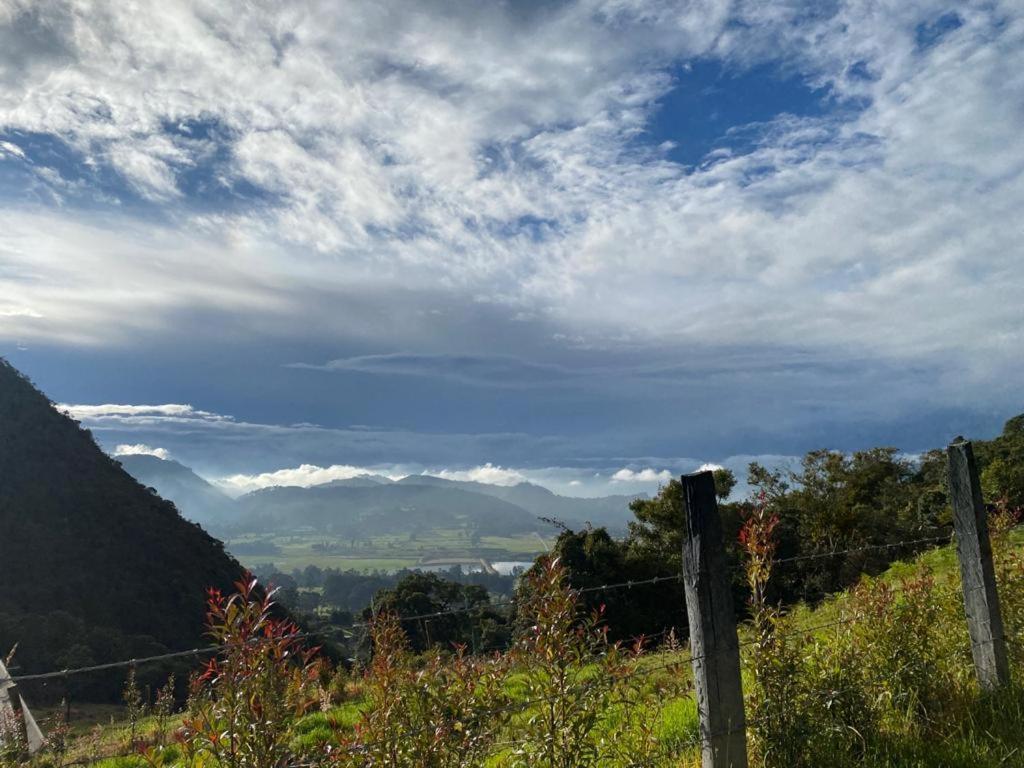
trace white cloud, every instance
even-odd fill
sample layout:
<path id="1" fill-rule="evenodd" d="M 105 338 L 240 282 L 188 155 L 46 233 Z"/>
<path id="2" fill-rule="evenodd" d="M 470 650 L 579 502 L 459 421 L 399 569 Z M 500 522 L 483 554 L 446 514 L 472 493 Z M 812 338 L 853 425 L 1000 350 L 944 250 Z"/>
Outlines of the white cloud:
<path id="1" fill-rule="evenodd" d="M 170 454 L 166 449 L 158 447 L 153 447 L 141 443 L 137 444 L 119 444 L 114 448 L 114 456 L 137 455 L 150 455 L 165 460 L 170 459 Z"/>
<path id="2" fill-rule="evenodd" d="M 638 470 L 634 470 L 629 468 L 621 468 L 612 475 L 613 482 L 628 483 L 651 483 L 656 482 L 661 483 L 668 482 L 673 476 L 671 472 L 667 470 L 657 470 L 649 467 Z"/>
<path id="3" fill-rule="evenodd" d="M 718 464 L 714 463 L 704 463 L 698 467 L 697 472 L 712 471 L 712 472 L 724 468 L 723 465 Z"/>
<path id="4" fill-rule="evenodd" d="M 527 477 L 521 472 L 514 469 L 495 466 L 489 463 L 483 465 L 463 470 L 454 470 L 444 469 L 437 472 L 427 472 L 423 474 L 431 474 L 444 479 L 463 481 L 470 481 L 502 486 L 510 486 L 529 481 Z"/>
<path id="5" fill-rule="evenodd" d="M 0 307 L 0 317 L 14 318 L 21 317 L 26 318 L 41 319 L 43 315 L 32 309 L 27 307 L 17 306 L 9 306 L 7 307 Z"/>
<path id="6" fill-rule="evenodd" d="M 414 474 L 503 485 L 529 481 L 565 496 L 597 496 L 656 492 L 658 487 L 679 474 L 722 465 L 734 470 L 743 493 L 747 465 L 752 461 L 785 469 L 799 466 L 799 457 L 778 455 L 738 455 L 713 463 L 687 457 L 639 456 L 603 460 L 595 457 L 573 466 L 556 463 L 593 445 L 589 437 L 579 441 L 520 433 L 467 434 L 388 429 L 368 426 L 328 427 L 312 424 L 279 424 L 248 422 L 184 404 L 140 405 L 106 404 L 98 405 L 57 405 L 82 421 L 112 454 L 129 446 L 159 446 L 178 460 L 234 494 L 277 485 L 309 486 L 364 475 L 382 475 L 394 480 Z M 507 455 L 511 445 L 521 458 L 478 465 L 463 463 L 464 457 Z M 349 457 L 348 463 L 334 463 L 337 456 Z"/>
<path id="7" fill-rule="evenodd" d="M 25 153 L 19 146 L 7 141 L 0 141 L 0 159 L 5 155 L 12 156 L 19 159 L 25 159 Z"/>
<path id="8" fill-rule="evenodd" d="M 246 474 L 236 474 L 221 478 L 215 481 L 228 491 L 237 494 L 245 493 L 274 486 L 290 486 L 309 487 L 352 478 L 385 473 L 365 468 L 347 465 L 332 465 L 325 467 L 309 464 L 304 464 L 297 467 L 250 475 Z"/>
<path id="9" fill-rule="evenodd" d="M 167 418 L 174 419 L 194 419 L 210 421 L 227 420 L 231 418 L 210 412 L 196 409 L 186 404 L 135 405 L 125 404 L 57 404 L 56 408 L 78 420 L 101 421 L 110 419 L 117 420 L 142 420 Z"/>

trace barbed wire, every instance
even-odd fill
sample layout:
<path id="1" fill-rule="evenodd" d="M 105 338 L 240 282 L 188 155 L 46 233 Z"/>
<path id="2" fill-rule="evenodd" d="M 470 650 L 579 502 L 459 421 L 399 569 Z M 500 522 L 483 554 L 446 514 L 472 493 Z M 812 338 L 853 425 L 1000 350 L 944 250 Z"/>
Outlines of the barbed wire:
<path id="1" fill-rule="evenodd" d="M 219 652 L 228 648 L 228 643 L 200 647 L 179 651 L 121 660 L 74 668 L 11 676 L 0 678 L 0 682 L 20 682 L 62 678 L 74 675 L 142 665 L 161 661 L 200 656 Z M 466 613 L 481 612 L 497 607 L 513 606 L 517 603 L 513 599 L 456 607 L 432 612 L 396 617 L 401 622 L 421 621 Z M 342 627 L 305 630 L 290 635 L 287 639 L 309 639 L 337 634 L 347 635 L 351 639 L 353 630 L 361 629 L 366 630 L 373 626 L 371 620 Z M 574 594 L 581 594 L 606 590 L 625 589 L 681 579 L 681 575 L 653 577 L 649 579 L 625 582 L 571 590 Z"/>
<path id="2" fill-rule="evenodd" d="M 869 551 L 891 549 L 927 543 L 950 543 L 953 538 L 952 533 L 940 536 L 929 537 L 882 544 L 875 544 L 843 549 L 839 549 L 821 553 L 815 553 L 775 559 L 770 562 L 774 564 L 783 564 L 801 561 L 827 558 L 842 555 L 859 553 Z"/>

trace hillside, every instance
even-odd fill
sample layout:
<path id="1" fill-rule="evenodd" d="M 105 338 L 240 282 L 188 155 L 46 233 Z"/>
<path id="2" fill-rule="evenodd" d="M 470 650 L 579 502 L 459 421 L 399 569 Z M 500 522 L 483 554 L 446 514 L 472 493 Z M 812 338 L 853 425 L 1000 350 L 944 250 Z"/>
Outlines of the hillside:
<path id="1" fill-rule="evenodd" d="M 207 587 L 229 588 L 243 570 L 217 540 L 181 517 L 175 507 L 141 485 L 97 446 L 89 432 L 54 408 L 50 401 L 8 363 L 0 359 L 0 562 L 3 566 L 3 588 L 0 592 L 0 653 L 19 643 L 18 659 L 25 670 L 91 663 L 162 648 L 178 650 L 204 644 L 204 600 Z"/>
<path id="2" fill-rule="evenodd" d="M 980 696 L 974 681 L 953 544 L 904 561 L 813 608 L 801 606 L 775 619 L 770 642 L 760 645 L 752 624 L 739 626 L 751 764 L 768 768 L 825 766 L 887 768 L 950 766 L 957 768 L 1021 766 L 1023 700 L 1018 686 L 994 696 Z M 576 739 L 557 742 L 562 765 L 663 768 L 700 765 L 699 720 L 691 684 L 691 657 L 686 647 L 666 645 L 637 656 L 621 655 L 603 645 L 601 630 L 591 625 L 560 624 L 541 614 L 544 631 L 520 638 L 518 651 L 478 664 L 453 661 L 423 664 L 382 633 L 376 635 L 377 649 L 389 662 L 350 680 L 344 696 L 333 698 L 311 681 L 303 692 L 308 701 L 330 702 L 325 711 L 313 707 L 282 712 L 272 726 L 282 750 L 298 761 L 316 764 L 326 752 L 357 755 L 340 765 L 365 768 L 364 752 L 382 744 L 409 745 L 399 761 L 378 763 L 412 767 L 433 764 L 428 758 L 447 749 L 452 757 L 444 765 L 472 768 L 511 768 L 524 765 L 519 751 L 542 755 L 556 734 L 575 727 Z M 1009 635 L 1020 635 L 1024 533 L 1019 530 L 994 534 L 997 571 Z M 129 751 L 130 727 L 125 720 L 103 727 L 101 753 L 120 756 Z M 430 741 L 414 742 L 408 736 L 447 717 L 472 724 L 469 738 L 456 728 L 440 729 Z M 466 679 L 487 689 L 486 699 L 466 694 Z M 154 724 L 147 741 L 160 744 L 156 729 L 178 727 L 174 721 Z M 553 720 L 544 718 L 548 699 L 564 703 Z M 72 744 L 71 757 L 86 756 L 91 745 Z M 569 682 L 559 688 L 549 683 L 556 669 Z M 544 600 L 559 599 L 559 587 L 545 587 Z M 1019 676 L 1023 657 L 1013 654 L 1013 673 Z M 234 726 L 244 735 L 244 714 Z"/>
<path id="3" fill-rule="evenodd" d="M 469 528 L 485 535 L 505 535 L 532 531 L 542 524 L 526 510 L 501 499 L 460 489 L 427 485 L 367 483 L 353 484 L 347 481 L 312 487 L 275 487 L 253 492 L 236 500 L 240 510 L 239 528 L 268 531 L 307 526 L 319 532 L 341 536 L 361 537 L 404 532 L 419 532 L 442 528 Z"/>
<path id="4" fill-rule="evenodd" d="M 435 486 L 458 488 L 498 498 L 521 507 L 535 516 L 557 520 L 571 527 L 579 528 L 588 523 L 594 526 L 605 526 L 614 530 L 624 530 L 627 523 L 634 518 L 628 505 L 636 498 L 646 498 L 646 495 L 620 495 L 593 498 L 569 497 L 558 495 L 546 488 L 529 482 L 524 482 L 509 486 L 503 486 L 467 481 L 454 481 L 425 475 L 410 475 L 397 482 L 412 485 L 427 484 Z"/>
<path id="5" fill-rule="evenodd" d="M 311 487 L 273 487 L 249 493 L 236 500 L 238 516 L 234 527 L 239 530 L 270 532 L 307 527 L 324 534 L 359 537 L 448 529 L 470 530 L 482 535 L 502 536 L 549 530 L 551 526 L 539 518 L 556 519 L 572 527 L 582 527 L 588 523 L 622 531 L 631 517 L 629 502 L 636 497 L 572 498 L 559 496 L 544 488 L 528 483 L 507 487 L 474 482 L 454 481 L 426 475 L 412 475 L 395 482 L 383 477 L 359 477 Z M 169 488 L 170 497 L 179 500 Z"/>
<path id="6" fill-rule="evenodd" d="M 173 501 L 182 516 L 201 525 L 208 530 L 215 530 L 220 526 L 230 523 L 237 514 L 237 509 L 232 499 L 187 467 L 176 461 L 149 455 L 125 455 L 116 459 L 128 473 L 143 485 L 154 489 L 163 498 Z"/>

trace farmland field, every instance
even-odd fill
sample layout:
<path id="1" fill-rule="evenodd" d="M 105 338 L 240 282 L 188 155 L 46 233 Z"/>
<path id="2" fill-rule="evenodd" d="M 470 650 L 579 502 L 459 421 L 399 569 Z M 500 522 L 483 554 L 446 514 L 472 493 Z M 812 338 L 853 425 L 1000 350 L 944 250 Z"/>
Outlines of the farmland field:
<path id="1" fill-rule="evenodd" d="M 283 573 L 311 565 L 321 568 L 350 569 L 364 572 L 381 571 L 395 571 L 434 561 L 475 561 L 483 558 L 491 562 L 512 561 L 529 561 L 547 549 L 550 541 L 535 533 L 508 537 L 484 536 L 473 539 L 463 530 L 437 530 L 426 533 L 401 535 L 393 534 L 361 539 L 343 538 L 303 531 L 273 535 L 247 534 L 228 539 L 225 546 L 247 567 L 272 565 Z"/>

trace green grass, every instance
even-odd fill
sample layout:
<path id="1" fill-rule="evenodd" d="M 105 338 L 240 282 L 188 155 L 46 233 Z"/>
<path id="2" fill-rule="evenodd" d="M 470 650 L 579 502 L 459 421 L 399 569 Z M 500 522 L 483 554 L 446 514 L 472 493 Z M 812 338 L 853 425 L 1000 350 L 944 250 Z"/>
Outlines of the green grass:
<path id="1" fill-rule="evenodd" d="M 991 696 L 980 696 L 968 687 L 952 702 L 940 728 L 906 727 L 905 723 L 882 729 L 855 764 L 876 768 L 921 768 L 936 766 L 963 768 L 1024 767 L 1024 688 L 1016 686 Z M 693 746 L 699 734 L 696 705 L 692 695 L 684 691 L 692 675 L 686 649 L 669 656 L 664 652 L 640 658 L 635 679 L 641 691 L 642 703 L 632 714 L 615 705 L 600 713 L 597 733 L 615 733 L 615 725 L 632 716 L 653 732 L 667 757 L 651 762 L 648 768 L 699 764 L 699 751 Z M 350 734 L 361 717 L 365 704 L 358 698 L 324 712 L 315 712 L 298 719 L 291 728 L 290 747 L 298 755 L 313 755 Z M 890 584 L 915 577 L 927 569 L 938 582 L 959 579 L 955 548 L 948 545 L 896 564 L 874 580 Z M 814 608 L 799 605 L 789 614 L 790 627 L 809 627 L 836 621 L 852 597 L 843 593 Z M 107 748 L 89 754 L 114 754 L 114 746 L 126 743 L 124 723 L 100 727 Z M 539 711 L 537 704 L 513 715 L 499 742 L 514 741 L 517 728 Z M 522 701 L 528 696 L 522 673 L 507 676 L 503 690 L 514 701 Z M 135 758 L 104 760 L 95 764 L 112 768 L 133 768 L 140 764 Z M 97 708 L 89 713 L 92 723 L 105 723 L 114 712 L 107 708 Z M 837 636 L 835 627 L 815 631 L 818 644 L 827 644 Z M 836 754 L 819 765 L 851 765 L 849 753 Z M 498 766 L 510 748 L 504 747 L 491 756 L 484 766 Z M 1024 549 L 1024 529 L 1011 533 L 1012 546 Z M 88 731 L 90 724 L 83 713 L 75 729 L 81 735 Z M 750 670 L 744 663 L 744 689 L 751 690 Z M 678 660 L 679 667 L 662 669 L 670 660 Z M 741 637 L 749 636 L 748 631 L 741 629 Z M 488 547 L 499 542 L 485 541 Z M 85 757 L 81 751 L 72 755 Z"/>
<path id="2" fill-rule="evenodd" d="M 350 735 L 363 714 L 363 703 L 357 701 L 343 704 L 324 712 L 314 712 L 297 720 L 292 730 L 293 736 L 290 742 L 290 748 L 297 754 L 314 754 L 322 752 L 327 745 L 338 745 L 339 736 Z"/>

